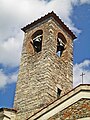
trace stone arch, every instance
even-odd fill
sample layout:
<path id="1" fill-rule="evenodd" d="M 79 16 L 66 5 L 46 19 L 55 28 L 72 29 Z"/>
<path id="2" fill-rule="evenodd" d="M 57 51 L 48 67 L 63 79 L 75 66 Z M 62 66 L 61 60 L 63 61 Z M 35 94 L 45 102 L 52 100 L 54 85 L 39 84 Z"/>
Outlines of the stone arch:
<path id="1" fill-rule="evenodd" d="M 31 38 L 33 39 L 38 36 L 41 35 L 43 35 L 43 30 L 36 30 L 38 31 L 34 32 Z"/>
<path id="2" fill-rule="evenodd" d="M 67 43 L 66 39 L 63 34 L 59 32 L 58 34 L 58 38 L 60 38 L 63 42 L 65 45 Z"/>

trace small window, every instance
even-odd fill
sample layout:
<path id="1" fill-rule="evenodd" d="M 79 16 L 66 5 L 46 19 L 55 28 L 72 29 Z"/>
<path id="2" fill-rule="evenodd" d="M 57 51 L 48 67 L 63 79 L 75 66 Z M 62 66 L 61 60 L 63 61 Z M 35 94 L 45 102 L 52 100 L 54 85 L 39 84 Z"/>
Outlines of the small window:
<path id="1" fill-rule="evenodd" d="M 57 89 L 57 98 L 59 98 L 61 93 L 61 91 L 58 87 Z"/>
<path id="2" fill-rule="evenodd" d="M 65 48 L 66 41 L 64 36 L 60 33 L 58 33 L 57 44 L 57 48 L 56 55 L 57 53 L 58 57 L 62 57 L 61 56 Z"/>
<path id="3" fill-rule="evenodd" d="M 35 32 L 32 37 L 34 50 L 37 52 L 40 52 L 42 49 L 42 43 L 43 31 L 41 30 L 39 30 Z"/>

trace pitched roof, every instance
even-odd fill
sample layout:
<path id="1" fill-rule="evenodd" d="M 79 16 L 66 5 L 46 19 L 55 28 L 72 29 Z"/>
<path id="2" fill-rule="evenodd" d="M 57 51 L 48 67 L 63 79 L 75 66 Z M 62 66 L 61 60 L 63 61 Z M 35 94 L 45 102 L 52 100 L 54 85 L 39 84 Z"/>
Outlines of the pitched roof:
<path id="1" fill-rule="evenodd" d="M 55 19 L 62 27 L 64 29 L 68 32 L 67 33 L 71 35 L 74 40 L 76 37 L 72 31 L 63 23 L 65 22 L 61 22 L 63 21 L 58 17 L 60 16 L 58 16 L 52 11 L 53 12 L 49 13 L 43 17 L 42 17 L 35 21 L 30 24 L 29 24 L 22 28 L 20 29 L 23 30 L 25 33 L 26 31 L 26 30 L 32 27 L 41 22 L 46 20 L 47 19 L 51 17 Z"/>
<path id="2" fill-rule="evenodd" d="M 54 101 L 48 105 L 37 112 L 33 114 L 33 115 L 26 119 L 27 120 L 34 120 L 38 119 L 43 120 L 43 116 L 45 119 L 49 119 L 47 118 L 46 117 L 48 117 L 49 117 L 49 118 L 54 115 L 59 112 L 61 108 L 61 111 L 70 106 L 73 104 L 74 104 L 78 101 L 82 99 L 86 99 L 85 98 L 90 100 L 90 84 L 81 84 L 77 86 L 70 91 L 68 92 L 64 95 Z M 63 104 L 63 107 L 62 106 L 58 108 L 58 106 L 62 105 Z M 62 103 L 66 102 L 68 103 L 64 104 Z M 47 116 L 45 117 L 45 115 L 48 114 Z M 83 97 L 82 95 L 83 93 Z M 55 112 L 54 110 L 55 108 Z M 75 97 L 76 96 L 78 97 Z M 73 100 L 70 100 L 71 99 Z"/>

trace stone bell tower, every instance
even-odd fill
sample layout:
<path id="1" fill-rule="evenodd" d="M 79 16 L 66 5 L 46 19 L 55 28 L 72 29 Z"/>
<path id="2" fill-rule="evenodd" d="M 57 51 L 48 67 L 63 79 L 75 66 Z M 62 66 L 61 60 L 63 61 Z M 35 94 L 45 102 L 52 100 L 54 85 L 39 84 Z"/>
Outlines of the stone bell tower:
<path id="1" fill-rule="evenodd" d="M 20 119 L 24 120 L 35 113 L 48 105 L 52 102 L 72 89 L 73 71 L 73 41 L 76 37 L 73 33 L 59 18 L 54 12 L 51 12 L 37 20 L 21 29 L 24 31 L 25 35 L 23 44 L 21 60 L 18 78 L 16 89 L 14 104 L 14 106 L 17 110 L 17 118 L 20 120 Z"/>

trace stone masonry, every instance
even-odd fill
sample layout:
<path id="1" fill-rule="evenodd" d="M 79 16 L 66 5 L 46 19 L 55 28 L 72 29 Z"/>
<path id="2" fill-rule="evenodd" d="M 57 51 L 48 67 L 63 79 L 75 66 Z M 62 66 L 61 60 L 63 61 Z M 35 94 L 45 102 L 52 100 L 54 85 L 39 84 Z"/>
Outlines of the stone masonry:
<path id="1" fill-rule="evenodd" d="M 90 117 L 90 99 L 82 99 L 80 100 L 67 108 L 53 116 L 48 119 L 49 120 L 76 120 L 80 118 L 85 118 Z"/>
<path id="2" fill-rule="evenodd" d="M 47 17 L 47 19 L 43 20 L 24 31 L 25 32 L 25 36 L 24 38 L 22 51 L 21 60 L 18 78 L 16 89 L 14 104 L 14 107 L 17 111 L 17 120 L 24 120 L 43 108 L 50 104 L 52 102 L 57 99 L 57 88 L 60 88 L 61 90 L 61 94 L 60 96 L 64 95 L 64 94 L 72 89 L 73 71 L 73 39 L 71 35 L 51 16 L 52 17 Z M 34 51 L 34 49 L 30 41 L 32 41 L 32 35 L 38 30 L 42 30 L 43 32 L 42 46 L 42 50 L 39 52 L 38 53 Z M 57 43 L 57 39 L 58 33 L 60 33 L 65 37 L 66 41 L 65 49 L 61 57 L 59 57 L 56 55 Z"/>
<path id="3" fill-rule="evenodd" d="M 28 118 L 27 120 L 90 120 L 90 84 L 82 84 L 80 85 L 79 85 L 70 91 L 66 94 L 62 96 L 58 99 L 56 100 L 52 103 L 38 112 Z"/>

